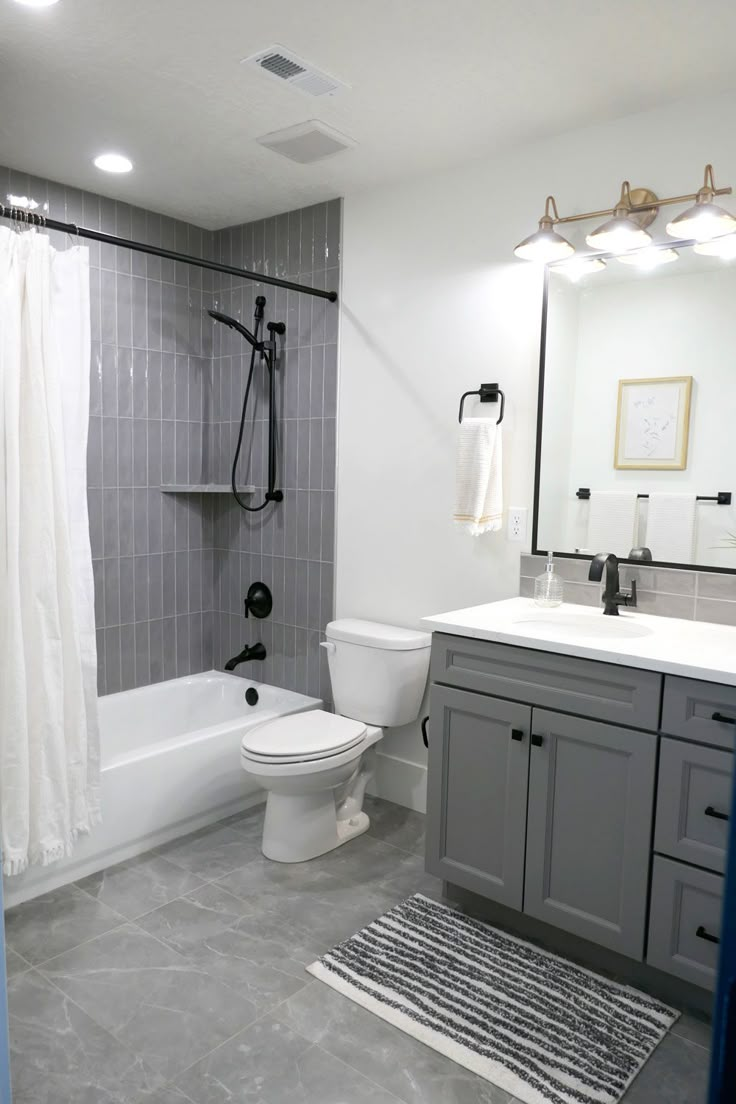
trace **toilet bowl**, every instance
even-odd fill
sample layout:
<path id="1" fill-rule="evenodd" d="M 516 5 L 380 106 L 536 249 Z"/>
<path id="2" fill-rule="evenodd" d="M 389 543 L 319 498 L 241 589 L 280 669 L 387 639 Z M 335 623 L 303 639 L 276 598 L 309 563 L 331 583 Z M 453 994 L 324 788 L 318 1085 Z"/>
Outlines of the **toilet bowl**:
<path id="1" fill-rule="evenodd" d="M 325 633 L 331 682 L 337 713 L 315 710 L 274 719 L 246 733 L 241 746 L 241 765 L 268 792 L 261 850 L 266 857 L 283 863 L 300 862 L 322 855 L 366 831 L 371 823 L 362 808 L 366 787 L 373 774 L 375 747 L 387 726 L 406 724 L 417 718 L 428 674 L 430 641 L 428 634 L 364 621 L 340 620 L 329 623 Z"/>

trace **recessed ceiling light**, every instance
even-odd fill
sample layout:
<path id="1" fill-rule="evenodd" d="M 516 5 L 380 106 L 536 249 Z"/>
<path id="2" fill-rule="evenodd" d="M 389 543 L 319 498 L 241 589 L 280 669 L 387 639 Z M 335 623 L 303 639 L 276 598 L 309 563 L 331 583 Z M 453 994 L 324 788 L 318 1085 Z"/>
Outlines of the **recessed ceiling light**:
<path id="1" fill-rule="evenodd" d="M 15 1 L 27 7 L 40 8 L 48 7 L 58 2 L 58 0 L 17 0 Z"/>
<path id="2" fill-rule="evenodd" d="M 98 156 L 94 159 L 94 165 L 99 169 L 106 172 L 115 173 L 126 173 L 132 171 L 133 165 L 129 158 L 117 153 L 106 153 Z"/>

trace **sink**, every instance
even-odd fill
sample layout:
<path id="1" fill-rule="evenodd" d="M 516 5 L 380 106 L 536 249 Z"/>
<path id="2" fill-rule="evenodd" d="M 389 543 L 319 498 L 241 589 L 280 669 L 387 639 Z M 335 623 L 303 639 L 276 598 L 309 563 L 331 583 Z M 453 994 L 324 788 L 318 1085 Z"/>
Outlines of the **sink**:
<path id="1" fill-rule="evenodd" d="M 652 635 L 652 629 L 633 620 L 624 614 L 617 617 L 606 616 L 601 613 L 592 613 L 588 615 L 561 610 L 540 611 L 516 618 L 512 623 L 531 633 L 573 641 L 585 638 L 589 640 L 629 640 Z"/>

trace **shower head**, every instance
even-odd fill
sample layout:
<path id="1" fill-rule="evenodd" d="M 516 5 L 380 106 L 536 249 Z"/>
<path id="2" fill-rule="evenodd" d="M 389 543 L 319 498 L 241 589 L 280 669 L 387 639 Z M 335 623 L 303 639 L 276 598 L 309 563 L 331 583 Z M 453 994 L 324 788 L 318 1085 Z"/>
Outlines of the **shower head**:
<path id="1" fill-rule="evenodd" d="M 250 331 L 235 319 L 220 312 L 213 310 L 208 310 L 208 314 L 216 321 L 226 325 L 239 333 L 257 350 L 262 349 L 262 345 Z"/>

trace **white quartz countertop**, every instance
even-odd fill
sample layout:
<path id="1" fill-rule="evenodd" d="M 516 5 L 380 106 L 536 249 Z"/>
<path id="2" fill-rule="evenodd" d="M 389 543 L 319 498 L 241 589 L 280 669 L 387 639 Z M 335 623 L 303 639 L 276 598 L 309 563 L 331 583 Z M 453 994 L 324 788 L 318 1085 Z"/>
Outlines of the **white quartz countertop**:
<path id="1" fill-rule="evenodd" d="M 425 617 L 421 625 L 430 631 L 435 631 L 678 675 L 736 686 L 736 627 L 640 614 L 634 610 L 621 610 L 619 617 L 605 617 L 601 609 L 565 603 L 554 609 L 540 609 L 531 599 L 519 597 Z"/>

